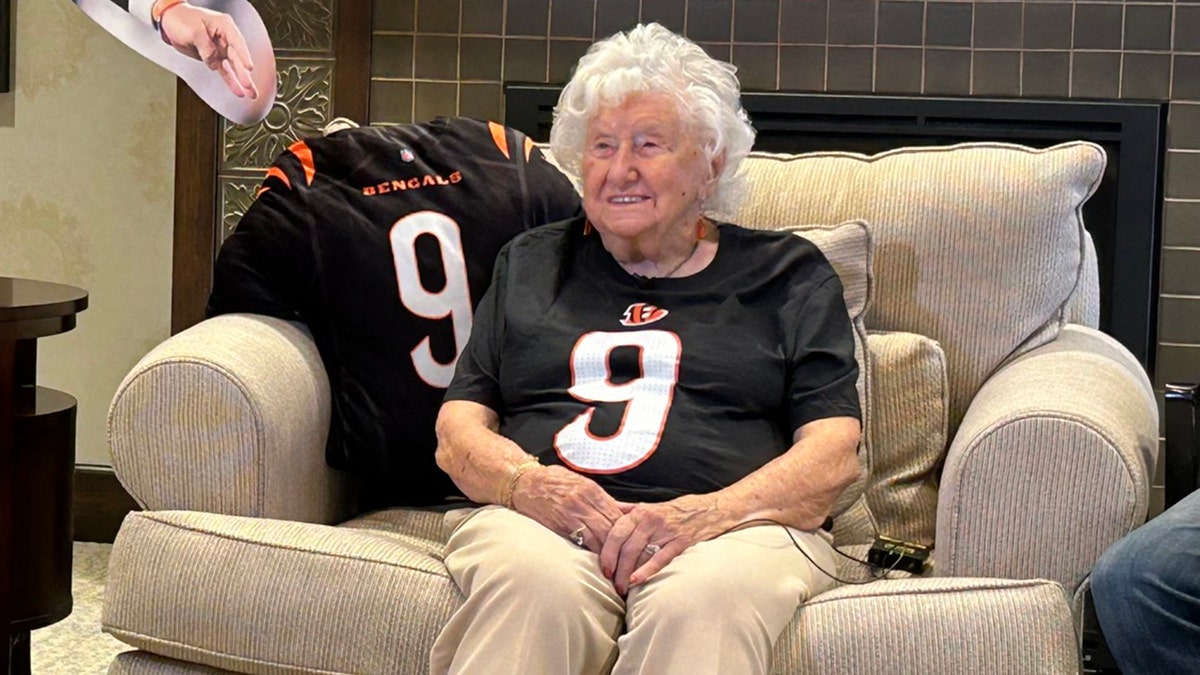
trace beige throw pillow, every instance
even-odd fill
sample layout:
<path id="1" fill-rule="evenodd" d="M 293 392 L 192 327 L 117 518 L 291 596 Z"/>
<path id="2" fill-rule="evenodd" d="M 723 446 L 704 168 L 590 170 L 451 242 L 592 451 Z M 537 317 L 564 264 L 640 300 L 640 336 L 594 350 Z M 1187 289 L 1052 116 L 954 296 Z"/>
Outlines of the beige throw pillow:
<path id="1" fill-rule="evenodd" d="M 923 336 L 898 332 L 869 332 L 866 341 L 868 358 L 873 367 L 869 388 L 872 405 L 872 423 L 868 433 L 872 454 L 872 472 L 866 480 L 862 497 L 835 521 L 835 542 L 841 548 L 863 555 L 877 534 L 929 546 L 933 544 L 936 526 L 938 476 L 947 444 L 948 400 L 945 357 L 938 343 Z"/>
<path id="2" fill-rule="evenodd" d="M 771 228 L 783 223 L 828 222 L 862 219 L 872 224 L 875 288 L 865 325 L 872 330 L 894 330 L 924 334 L 938 341 L 946 353 L 950 387 L 952 430 L 982 382 L 1007 357 L 1054 339 L 1066 305 L 1079 280 L 1084 240 L 1081 207 L 1100 182 L 1106 159 L 1103 149 L 1093 143 L 1073 142 L 1042 150 L 1001 143 L 966 144 L 946 147 L 903 148 L 872 156 L 847 153 L 788 155 L 753 153 L 743 164 L 752 190 L 734 221 L 746 227 Z"/>

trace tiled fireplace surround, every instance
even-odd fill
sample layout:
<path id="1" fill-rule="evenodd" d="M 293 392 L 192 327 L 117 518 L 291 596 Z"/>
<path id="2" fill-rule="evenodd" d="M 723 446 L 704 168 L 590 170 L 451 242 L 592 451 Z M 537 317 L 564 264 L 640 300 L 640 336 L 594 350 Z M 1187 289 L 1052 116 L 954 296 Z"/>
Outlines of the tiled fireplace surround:
<path id="1" fill-rule="evenodd" d="M 419 121 L 450 113 L 501 120 L 503 81 L 564 83 L 577 59 L 595 39 L 643 22 L 655 21 L 691 37 L 717 58 L 733 61 L 745 90 L 1050 98 L 1137 99 L 1169 101 L 1156 387 L 1167 381 L 1200 380 L 1200 0 L 1153 1 L 1057 0 L 992 1 L 852 0 L 374 0 L 370 118 L 372 123 Z M 1150 512 L 1161 510 L 1162 461 Z"/>

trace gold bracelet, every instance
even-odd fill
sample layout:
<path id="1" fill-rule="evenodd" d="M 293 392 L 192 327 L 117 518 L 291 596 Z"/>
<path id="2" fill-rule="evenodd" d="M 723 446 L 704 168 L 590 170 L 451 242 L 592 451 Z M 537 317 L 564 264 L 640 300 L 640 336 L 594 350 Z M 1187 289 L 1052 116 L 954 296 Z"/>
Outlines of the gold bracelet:
<path id="1" fill-rule="evenodd" d="M 501 495 L 500 503 L 505 507 L 510 509 L 513 508 L 513 498 L 516 484 L 519 478 L 528 470 L 536 466 L 541 466 L 539 461 L 536 457 L 532 457 L 510 469 L 508 476 Z"/>

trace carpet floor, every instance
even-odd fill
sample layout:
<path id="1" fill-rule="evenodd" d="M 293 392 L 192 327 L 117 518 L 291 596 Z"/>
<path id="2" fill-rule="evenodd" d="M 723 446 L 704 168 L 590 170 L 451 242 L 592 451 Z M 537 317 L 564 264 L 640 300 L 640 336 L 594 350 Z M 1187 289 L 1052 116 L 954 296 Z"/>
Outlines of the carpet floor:
<path id="1" fill-rule="evenodd" d="M 100 627 L 101 611 L 111 545 L 76 542 L 74 546 L 73 577 L 73 611 L 67 618 L 57 624 L 31 632 L 31 670 L 34 675 L 99 675 L 107 672 L 108 666 L 117 653 L 134 649 L 101 632 Z"/>

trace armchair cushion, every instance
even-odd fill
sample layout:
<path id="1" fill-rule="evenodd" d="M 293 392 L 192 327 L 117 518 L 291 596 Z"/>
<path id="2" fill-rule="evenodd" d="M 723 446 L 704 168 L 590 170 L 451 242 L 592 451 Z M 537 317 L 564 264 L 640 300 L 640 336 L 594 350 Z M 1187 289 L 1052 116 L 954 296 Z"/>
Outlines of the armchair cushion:
<path id="1" fill-rule="evenodd" d="M 863 494 L 845 514 L 835 520 L 835 543 L 840 547 L 854 547 L 855 554 L 862 558 L 877 533 L 932 547 L 936 528 L 938 474 L 946 445 L 948 398 L 945 356 L 937 342 L 923 336 L 899 332 L 869 332 L 866 341 L 867 353 L 873 367 L 870 389 L 873 408 L 871 427 L 872 469 L 864 484 Z M 863 576 L 862 566 L 850 564 L 852 576 Z"/>
<path id="2" fill-rule="evenodd" d="M 462 598 L 436 556 L 442 543 L 427 536 L 441 529 L 441 513 L 389 509 L 369 516 L 369 528 L 325 526 L 186 512 L 132 513 L 120 533 L 110 573 L 116 577 L 105 602 L 104 630 L 143 651 L 124 654 L 115 661 L 111 673 L 413 673 L 427 673 L 427 655 L 440 629 Z M 1058 583 L 1041 580 L 927 578 L 885 581 L 835 589 L 811 599 L 798 612 L 775 646 L 775 673 L 911 672 L 896 664 L 918 666 L 925 672 L 1076 672 L 1075 638 L 1067 597 Z"/>
<path id="3" fill-rule="evenodd" d="M 1052 340 L 1081 281 L 1086 245 L 1080 207 L 1098 186 L 1107 159 L 1101 147 L 1087 142 L 1072 142 L 1041 150 L 1016 145 L 985 143 L 943 147 L 903 148 L 873 156 L 836 152 L 789 155 L 754 153 L 744 165 L 752 192 L 734 221 L 748 227 L 774 227 L 781 223 L 832 222 L 861 218 L 871 224 L 875 243 L 874 268 L 876 291 L 866 317 L 868 329 L 904 331 L 925 335 L 939 342 L 946 353 L 951 400 L 950 427 L 953 432 L 973 396 L 997 365 L 1014 353 Z"/>
<path id="4" fill-rule="evenodd" d="M 422 532 L 440 531 L 441 513 L 393 510 L 375 514 L 366 529 L 188 512 L 130 513 L 120 531 L 113 555 L 102 623 L 104 630 L 130 645 L 167 657 L 240 672 L 416 673 L 428 669 L 427 654 L 436 636 L 462 598 L 435 552 L 442 543 L 422 538 Z M 388 518 L 396 519 L 391 528 L 378 528 Z"/>
<path id="5" fill-rule="evenodd" d="M 1074 673 L 1079 671 L 1076 641 L 1067 597 L 1060 585 L 1047 580 L 967 579 L 925 578 L 875 582 L 864 586 L 844 586 L 816 596 L 801 607 L 796 620 L 784 633 L 775 647 L 775 673 L 804 673 L 808 675 L 863 673 Z"/>

